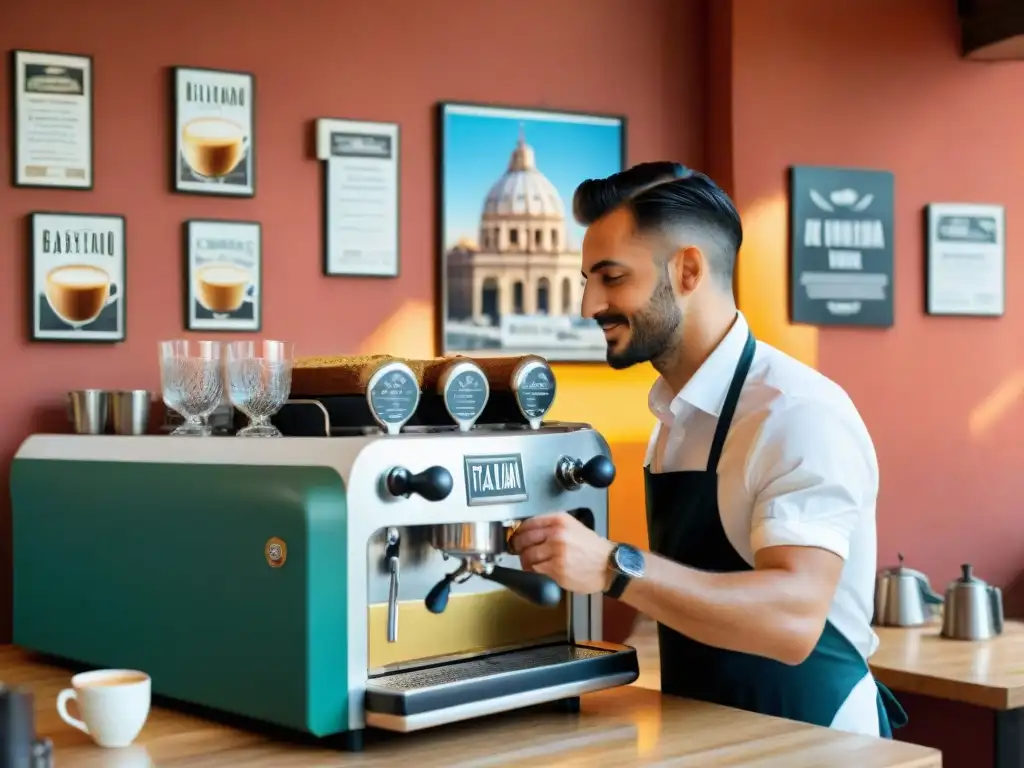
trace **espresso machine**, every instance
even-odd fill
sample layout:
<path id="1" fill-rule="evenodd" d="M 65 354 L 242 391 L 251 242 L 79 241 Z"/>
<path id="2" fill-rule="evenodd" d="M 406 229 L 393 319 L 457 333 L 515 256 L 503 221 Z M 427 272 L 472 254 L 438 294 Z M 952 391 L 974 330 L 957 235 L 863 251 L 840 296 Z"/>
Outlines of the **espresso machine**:
<path id="1" fill-rule="evenodd" d="M 348 749 L 361 749 L 364 728 L 412 731 L 547 702 L 578 702 L 579 695 L 631 683 L 639 676 L 635 650 L 602 641 L 602 597 L 564 593 L 550 578 L 523 571 L 506 542 L 520 520 L 563 509 L 607 536 L 609 487 L 616 474 L 604 439 L 587 425 L 543 421 L 556 393 L 553 373 L 544 360 L 526 357 L 490 371 L 467 358 L 454 358 L 426 372 L 411 362 L 381 357 L 362 361 L 358 383 L 338 396 L 311 382 L 338 379 L 327 364 L 310 375 L 295 367 L 291 399 L 274 420 L 285 436 L 274 440 L 219 437 L 32 435 L 20 446 L 12 466 L 15 645 L 82 665 L 140 669 L 151 675 L 154 695 L 323 737 L 344 734 Z"/>

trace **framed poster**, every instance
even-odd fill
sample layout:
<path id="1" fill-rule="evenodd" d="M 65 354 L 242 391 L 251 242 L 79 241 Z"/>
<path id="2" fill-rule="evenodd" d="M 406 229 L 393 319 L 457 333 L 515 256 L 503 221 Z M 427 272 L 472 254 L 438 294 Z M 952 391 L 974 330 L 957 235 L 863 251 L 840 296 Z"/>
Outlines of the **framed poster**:
<path id="1" fill-rule="evenodd" d="M 125 340 L 126 294 L 126 224 L 124 216 L 91 214 L 36 212 L 29 215 L 30 264 L 29 268 L 31 340 L 37 341 L 92 342 L 119 342 Z"/>
<path id="2" fill-rule="evenodd" d="M 894 278 L 893 228 L 894 224 L 894 178 L 891 172 L 868 170 L 803 166 L 790 168 L 790 300 L 792 322 L 805 324 L 890 327 L 894 324 L 893 282 Z"/>
<path id="3" fill-rule="evenodd" d="M 934 203 L 926 206 L 926 313 L 933 315 L 979 316 L 1002 316 L 1005 311 L 1005 211 L 1002 205 Z"/>
<path id="4" fill-rule="evenodd" d="M 552 361 L 606 361 L 607 344 L 598 324 L 581 316 L 582 291 L 580 250 L 584 229 L 574 221 L 570 207 L 576 187 L 585 179 L 605 177 L 626 167 L 626 121 L 625 117 L 523 108 L 443 103 L 438 108 L 439 129 L 440 337 L 441 354 L 496 355 L 538 354 Z"/>
<path id="5" fill-rule="evenodd" d="M 209 331 L 260 331 L 262 322 L 262 290 L 261 225 L 255 222 L 216 220 L 190 220 L 185 222 L 186 329 Z"/>
<path id="6" fill-rule="evenodd" d="M 93 66 L 91 57 L 78 55 L 15 50 L 12 55 L 12 184 L 17 187 L 34 187 L 91 190 L 94 184 L 93 173 L 94 125 L 93 116 Z"/>
<path id="7" fill-rule="evenodd" d="M 250 197 L 255 196 L 254 76 L 249 73 L 178 67 L 173 69 L 174 114 L 173 187 L 176 192 L 210 195 Z"/>
<path id="8" fill-rule="evenodd" d="M 396 123 L 367 122 L 336 119 L 320 119 L 316 122 L 318 159 L 323 162 L 324 230 L 324 274 L 330 276 L 398 277 L 399 272 L 399 173 L 400 129 Z"/>

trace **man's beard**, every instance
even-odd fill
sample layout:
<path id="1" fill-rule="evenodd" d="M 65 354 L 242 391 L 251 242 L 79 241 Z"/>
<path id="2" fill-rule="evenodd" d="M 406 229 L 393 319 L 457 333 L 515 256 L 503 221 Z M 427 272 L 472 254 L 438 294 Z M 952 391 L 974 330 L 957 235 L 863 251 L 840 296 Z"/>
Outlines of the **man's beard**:
<path id="1" fill-rule="evenodd" d="M 674 348 L 678 341 L 682 324 L 682 315 L 675 301 L 675 297 L 667 276 L 663 273 L 646 307 L 629 318 L 622 315 L 604 313 L 595 318 L 601 322 L 616 322 L 627 326 L 629 330 L 628 344 L 621 351 L 613 352 L 610 343 L 607 353 L 607 361 L 610 367 L 617 370 L 625 369 L 639 363 L 654 361 Z"/>

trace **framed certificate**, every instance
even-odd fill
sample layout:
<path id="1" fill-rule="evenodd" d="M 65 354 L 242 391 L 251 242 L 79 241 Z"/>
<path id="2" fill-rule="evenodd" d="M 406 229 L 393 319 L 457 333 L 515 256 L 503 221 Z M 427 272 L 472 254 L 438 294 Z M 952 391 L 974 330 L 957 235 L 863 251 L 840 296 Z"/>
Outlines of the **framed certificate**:
<path id="1" fill-rule="evenodd" d="M 12 101 L 13 105 L 12 184 L 17 187 L 34 187 L 85 190 L 91 190 L 94 184 L 93 173 L 94 136 L 93 125 L 93 64 L 90 56 L 17 50 L 12 53 Z"/>
<path id="2" fill-rule="evenodd" d="M 1005 213 L 1002 205 L 935 203 L 926 206 L 926 312 L 931 315 L 976 316 L 1002 316 L 1005 311 Z"/>
<path id="3" fill-rule="evenodd" d="M 324 225 L 324 275 L 334 276 L 397 277 L 400 269 L 399 243 L 399 187 L 400 130 L 398 124 L 321 118 L 317 123 L 317 154 L 323 165 Z"/>

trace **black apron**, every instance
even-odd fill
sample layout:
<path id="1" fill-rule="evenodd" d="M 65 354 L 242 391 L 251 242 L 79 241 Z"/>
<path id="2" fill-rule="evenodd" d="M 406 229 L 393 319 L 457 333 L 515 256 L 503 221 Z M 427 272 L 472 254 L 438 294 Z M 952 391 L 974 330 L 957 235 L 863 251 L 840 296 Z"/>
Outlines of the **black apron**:
<path id="1" fill-rule="evenodd" d="M 813 653 L 799 665 L 788 665 L 765 657 L 711 647 L 693 640 L 665 626 L 658 626 L 662 692 L 670 694 L 828 727 L 854 688 L 870 671 L 865 660 L 848 639 L 827 621 Z M 706 470 L 653 473 L 645 467 L 646 504 L 651 551 L 678 563 L 708 572 L 739 572 L 753 569 L 732 547 L 722 526 L 717 499 L 717 466 L 755 350 L 755 338 L 749 333 L 730 385 L 714 435 Z M 892 738 L 892 727 L 902 727 L 908 721 L 905 712 L 888 689 L 876 681 L 880 736 Z"/>

